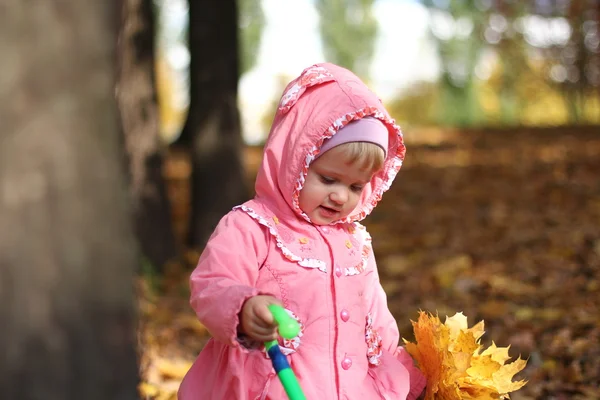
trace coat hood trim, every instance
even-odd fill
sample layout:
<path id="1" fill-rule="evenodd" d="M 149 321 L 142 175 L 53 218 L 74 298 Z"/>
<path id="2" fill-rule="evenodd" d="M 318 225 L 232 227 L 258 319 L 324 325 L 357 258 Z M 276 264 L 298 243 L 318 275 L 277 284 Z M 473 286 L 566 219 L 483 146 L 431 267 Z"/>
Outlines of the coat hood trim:
<path id="1" fill-rule="evenodd" d="M 299 196 L 304 184 L 310 165 L 318 154 L 324 141 L 332 137 L 342 128 L 351 122 L 369 116 L 376 118 L 383 122 L 386 126 L 391 127 L 398 137 L 398 146 L 395 154 L 388 155 L 388 159 L 384 165 L 385 173 L 384 181 L 379 185 L 375 189 L 358 213 L 352 214 L 343 219 L 333 222 L 333 224 L 346 223 L 350 223 L 362 220 L 370 214 L 382 197 L 383 193 L 389 189 L 395 177 L 402 166 L 403 161 L 406 150 L 403 141 L 403 136 L 400 128 L 393 119 L 387 116 L 378 109 L 374 107 L 366 107 L 353 112 L 351 112 L 337 119 L 324 133 L 308 153 L 303 166 L 295 184 L 292 196 L 292 203 L 294 211 L 309 223 L 312 223 L 309 217 L 301 209 L 299 205 Z"/>

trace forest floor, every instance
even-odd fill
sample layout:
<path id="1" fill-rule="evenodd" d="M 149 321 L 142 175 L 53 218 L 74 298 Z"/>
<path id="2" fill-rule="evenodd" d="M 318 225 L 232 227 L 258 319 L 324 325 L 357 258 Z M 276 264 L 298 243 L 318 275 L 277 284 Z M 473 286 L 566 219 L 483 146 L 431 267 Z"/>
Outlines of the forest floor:
<path id="1" fill-rule="evenodd" d="M 525 387 L 511 396 L 513 400 L 538 399 L 600 399 L 600 127 L 589 128 L 534 129 L 470 131 L 421 131 L 407 137 L 407 159 L 394 184 L 365 224 L 371 233 L 383 284 L 403 338 L 413 339 L 411 320 L 416 320 L 419 310 L 438 312 L 441 318 L 461 310 L 469 319 L 469 326 L 484 319 L 486 332 L 482 344 L 510 345 L 510 356 L 528 358 L 527 367 L 516 378 L 529 380 Z M 147 274 L 139 280 L 141 394 L 144 399 L 174 399 L 181 379 L 208 338 L 207 332 L 196 319 L 188 303 L 188 275 L 198 256 L 198 252 L 188 251 L 183 262 L 169 265 L 163 279 Z M 181 154 L 174 154 L 166 166 L 177 232 L 183 235 L 189 207 L 187 180 L 190 165 Z M 252 179 L 261 156 L 260 149 L 247 148 L 248 179 Z"/>

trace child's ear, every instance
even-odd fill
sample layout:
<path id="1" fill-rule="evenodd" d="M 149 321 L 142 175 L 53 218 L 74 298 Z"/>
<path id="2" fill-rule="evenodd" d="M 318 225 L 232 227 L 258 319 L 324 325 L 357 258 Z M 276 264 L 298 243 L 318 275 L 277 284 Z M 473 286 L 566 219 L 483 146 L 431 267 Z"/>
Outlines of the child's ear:
<path id="1" fill-rule="evenodd" d="M 280 101 L 278 111 L 283 114 L 287 113 L 291 109 L 306 90 L 311 87 L 317 85 L 332 81 L 335 81 L 333 74 L 327 70 L 323 65 L 316 64 L 305 69 L 300 76 L 288 84 Z"/>

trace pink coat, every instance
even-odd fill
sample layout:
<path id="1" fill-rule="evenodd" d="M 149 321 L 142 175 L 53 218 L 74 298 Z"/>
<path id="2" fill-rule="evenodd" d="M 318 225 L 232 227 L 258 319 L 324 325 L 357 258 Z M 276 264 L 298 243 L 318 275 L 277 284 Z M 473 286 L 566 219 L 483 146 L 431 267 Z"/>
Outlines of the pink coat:
<path id="1" fill-rule="evenodd" d="M 308 68 L 286 88 L 265 147 L 263 162 L 256 179 L 256 197 L 231 211 L 219 223 L 191 276 L 191 305 L 212 336 L 183 380 L 178 395 L 180 400 L 244 400 L 287 399 L 264 351 L 237 335 L 238 315 L 245 300 L 258 294 L 270 294 L 280 299 L 290 314 L 300 321 L 302 329 L 299 337 L 279 343 L 309 400 L 350 399 L 362 400 L 383 399 L 414 399 L 423 391 L 425 380 L 403 347 L 398 347 L 399 335 L 396 323 L 388 309 L 385 294 L 380 284 L 370 236 L 359 222 L 372 210 L 390 185 L 401 166 L 405 151 L 400 130 L 377 98 L 353 73 L 332 64 L 319 64 Z M 346 219 L 327 226 L 315 226 L 299 208 L 298 197 L 309 165 L 325 140 L 351 121 L 369 115 L 384 121 L 390 133 L 388 156 L 382 169 L 365 188 L 358 206 Z"/>

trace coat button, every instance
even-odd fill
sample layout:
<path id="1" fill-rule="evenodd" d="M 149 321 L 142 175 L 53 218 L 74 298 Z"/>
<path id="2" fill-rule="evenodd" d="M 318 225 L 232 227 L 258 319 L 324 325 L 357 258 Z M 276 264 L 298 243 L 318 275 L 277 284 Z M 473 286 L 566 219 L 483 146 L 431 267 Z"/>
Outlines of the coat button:
<path id="1" fill-rule="evenodd" d="M 345 357 L 347 358 L 344 358 L 341 364 L 341 365 L 344 370 L 348 370 L 352 365 L 352 361 L 349 357 Z"/>
<path id="2" fill-rule="evenodd" d="M 347 322 L 349 320 L 350 316 L 348 310 L 344 309 L 343 309 L 340 314 L 341 318 L 343 322 Z"/>
<path id="3" fill-rule="evenodd" d="M 322 226 L 322 231 L 327 234 L 328 232 L 329 234 L 329 228 L 325 226 L 323 228 Z"/>
<path id="4" fill-rule="evenodd" d="M 342 273 L 341 267 L 337 266 L 335 268 L 335 273 L 338 278 L 341 277 Z"/>

